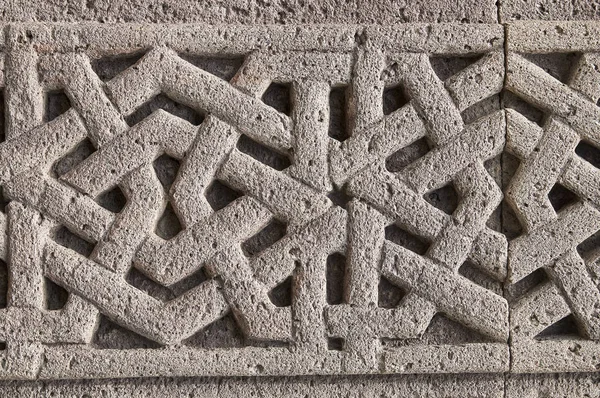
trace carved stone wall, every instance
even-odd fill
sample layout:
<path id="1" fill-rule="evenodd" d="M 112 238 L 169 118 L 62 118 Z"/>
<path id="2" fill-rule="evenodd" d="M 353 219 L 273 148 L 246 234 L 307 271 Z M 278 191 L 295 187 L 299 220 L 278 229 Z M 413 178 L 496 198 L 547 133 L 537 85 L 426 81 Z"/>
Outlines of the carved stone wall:
<path id="1" fill-rule="evenodd" d="M 164 16 L 155 21 L 131 4 L 86 4 L 97 11 L 84 17 L 49 3 L 34 4 L 29 14 L 15 0 L 5 7 L 0 63 L 0 374 L 4 396 L 295 396 L 600 397 L 600 321 L 600 23 L 589 21 L 536 21 L 533 14 L 505 17 L 524 5 L 511 4 L 446 7 L 434 19 L 426 8 L 382 3 L 351 15 L 323 8 L 310 21 L 294 19 L 317 5 L 267 5 L 262 14 L 239 20 L 233 6 L 177 17 L 187 3 L 161 5 Z M 266 17 L 280 7 L 292 9 L 281 22 Z"/>

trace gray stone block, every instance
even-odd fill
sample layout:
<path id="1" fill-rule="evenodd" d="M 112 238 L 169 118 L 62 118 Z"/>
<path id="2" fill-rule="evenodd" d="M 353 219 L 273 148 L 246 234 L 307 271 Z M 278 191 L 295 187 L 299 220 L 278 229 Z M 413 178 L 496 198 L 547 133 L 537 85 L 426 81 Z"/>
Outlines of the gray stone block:
<path id="1" fill-rule="evenodd" d="M 42 2 L 25 15 L 17 1 L 6 6 L 0 62 L 3 122 L 0 137 L 0 373 L 2 396 L 384 396 L 517 397 L 600 396 L 596 374 L 600 367 L 599 262 L 600 210 L 600 72 L 600 24 L 592 21 L 517 21 L 499 25 L 485 3 L 442 8 L 428 4 L 337 4 L 334 12 L 308 4 L 292 6 L 285 14 L 274 12 L 289 6 L 273 2 L 256 14 L 227 2 L 224 14 L 198 11 L 221 10 L 219 5 L 125 3 L 104 8 L 98 3 L 70 4 L 66 11 Z M 66 23 L 36 22 L 44 10 L 55 10 Z M 81 7 L 96 11 L 83 17 Z M 135 23 L 102 24 L 98 20 Z"/>
<path id="2" fill-rule="evenodd" d="M 47 1 L 42 0 L 1 0 L 0 5 L 2 20 L 14 22 L 71 22 L 92 21 L 105 23 L 120 22 L 168 23 L 251 24 L 359 23 L 368 24 L 418 22 L 433 23 L 455 22 L 470 23 L 490 23 L 497 22 L 497 8 L 494 0 L 410 1 L 381 0 L 377 1 L 361 0 L 306 1 L 296 0 L 275 0 L 271 1 L 251 0 L 219 0 L 215 1 L 173 0 L 141 0 L 125 1 L 93 0 L 84 1 L 78 0 Z"/>

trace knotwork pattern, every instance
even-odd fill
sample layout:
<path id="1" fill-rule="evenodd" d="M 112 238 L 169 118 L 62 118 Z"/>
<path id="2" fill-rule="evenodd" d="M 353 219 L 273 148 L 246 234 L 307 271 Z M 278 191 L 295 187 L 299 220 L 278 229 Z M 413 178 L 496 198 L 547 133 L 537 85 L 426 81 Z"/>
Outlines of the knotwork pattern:
<path id="1" fill-rule="evenodd" d="M 0 309 L 1 378 L 61 378 L 164 376 L 355 374 L 453 372 L 558 371 L 596 367 L 599 293 L 593 267 L 598 257 L 589 240 L 600 228 L 597 198 L 598 169 L 589 161 L 595 152 L 599 91 L 596 53 L 586 52 L 576 60 L 576 71 L 562 83 L 535 64 L 545 49 L 504 47 L 504 29 L 501 25 L 411 24 L 400 26 L 213 27 L 189 26 L 12 24 L 6 27 L 2 81 L 6 120 L 0 144 L 0 232 L 0 276 L 4 308 Z M 572 320 L 581 336 L 556 336 Z M 523 35 L 528 26 L 515 25 L 510 34 Z M 547 114 L 541 122 L 532 116 L 538 108 Z M 566 204 L 570 194 L 580 200 Z"/>

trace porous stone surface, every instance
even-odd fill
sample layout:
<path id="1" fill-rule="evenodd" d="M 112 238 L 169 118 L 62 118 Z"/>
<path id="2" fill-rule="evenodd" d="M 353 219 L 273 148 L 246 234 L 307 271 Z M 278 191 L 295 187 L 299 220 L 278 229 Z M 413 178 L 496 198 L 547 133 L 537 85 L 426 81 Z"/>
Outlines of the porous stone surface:
<path id="1" fill-rule="evenodd" d="M 93 21 L 106 23 L 113 22 L 182 23 L 199 22 L 205 23 L 280 24 L 329 23 L 367 23 L 371 24 L 417 22 L 438 23 L 442 22 L 487 23 L 497 22 L 498 12 L 495 0 L 330 0 L 326 1 L 312 0 L 56 0 L 0 0 L 0 19 L 4 21 L 19 22 L 70 22 Z"/>
<path id="2" fill-rule="evenodd" d="M 72 14 L 59 20 L 91 20 L 85 23 L 34 22 L 39 5 L 27 17 L 5 14 L 0 63 L 1 108 L 0 145 L 0 344 L 0 396 L 229 396 L 600 397 L 600 292 L 599 287 L 600 189 L 600 23 L 589 21 L 519 21 L 507 23 L 439 23 L 461 8 L 440 9 L 435 23 L 370 24 L 368 9 L 347 24 L 257 24 L 256 16 L 233 25 L 150 23 L 138 11 L 135 23 L 104 24 Z M 106 20 L 128 20 L 125 3 Z"/>
<path id="3" fill-rule="evenodd" d="M 582 20 L 596 20 L 600 19 L 600 2 L 597 0 L 571 0 L 567 1 L 559 0 L 499 0 L 498 4 L 499 8 L 499 22 L 506 22 L 524 20 L 543 20 L 547 21 Z"/>

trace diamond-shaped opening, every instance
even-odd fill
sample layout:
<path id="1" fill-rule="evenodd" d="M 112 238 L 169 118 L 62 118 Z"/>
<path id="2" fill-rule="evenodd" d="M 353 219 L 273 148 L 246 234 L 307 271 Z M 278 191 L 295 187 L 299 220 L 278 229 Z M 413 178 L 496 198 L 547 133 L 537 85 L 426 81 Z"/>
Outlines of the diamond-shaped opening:
<path id="1" fill-rule="evenodd" d="M 60 177 L 67 173 L 73 169 L 96 151 L 96 149 L 92 142 L 87 138 L 85 138 L 72 150 L 54 163 L 52 170 L 53 174 L 57 177 Z"/>
<path id="2" fill-rule="evenodd" d="M 328 135 L 333 138 L 341 142 L 342 142 L 349 138 L 349 133 L 347 124 L 348 116 L 348 86 L 341 86 L 339 87 L 332 87 L 329 97 L 329 111 L 330 109 L 329 120 Z"/>
<path id="3" fill-rule="evenodd" d="M 63 90 L 53 90 L 55 91 L 50 91 L 45 94 L 45 110 L 44 119 L 46 122 L 50 122 L 71 108 L 71 103 L 68 97 Z"/>
<path id="4" fill-rule="evenodd" d="M 274 219 L 259 232 L 242 243 L 241 247 L 245 255 L 249 256 L 253 256 L 265 250 L 274 244 L 286 235 L 287 231 L 287 223 Z"/>
<path id="5" fill-rule="evenodd" d="M 490 159 L 486 160 L 483 164 L 486 171 L 499 185 L 501 188 L 503 175 L 502 170 L 502 153 Z M 502 205 L 500 204 L 494 209 L 488 218 L 486 222 L 486 226 L 491 229 L 498 232 L 502 233 Z"/>
<path id="6" fill-rule="evenodd" d="M 291 84 L 275 83 L 275 82 L 270 84 L 266 91 L 263 93 L 262 99 L 265 104 L 270 106 L 278 111 L 287 115 L 291 114 Z"/>
<path id="7" fill-rule="evenodd" d="M 231 312 L 228 312 L 226 315 L 212 323 L 187 339 L 182 342 L 187 346 L 207 349 L 222 348 L 240 348 L 246 346 L 244 335 Z"/>
<path id="8" fill-rule="evenodd" d="M 328 350 L 337 351 L 343 351 L 344 347 L 344 340 L 343 338 L 335 337 L 328 337 L 327 342 L 327 344 Z"/>
<path id="9" fill-rule="evenodd" d="M 347 194 L 344 190 L 335 190 L 328 193 L 327 196 L 332 202 L 335 206 L 338 206 L 345 209 L 347 208 L 347 204 L 352 200 L 352 197 Z"/>
<path id="10" fill-rule="evenodd" d="M 537 287 L 542 285 L 548 283 L 550 280 L 547 273 L 543 268 L 539 268 L 524 278 L 513 284 L 508 285 L 505 290 L 507 300 L 514 302 L 519 300 L 526 294 Z"/>
<path id="11" fill-rule="evenodd" d="M 523 233 L 524 229 L 512 205 L 504 197 L 500 204 L 501 220 L 501 232 L 506 236 L 509 241 L 514 239 Z M 513 178 L 521 163 L 517 157 L 506 152 L 501 155 L 501 182 L 503 190 L 506 190 L 510 182 Z M 495 174 L 489 173 L 493 176 Z"/>
<path id="12" fill-rule="evenodd" d="M 395 224 L 391 224 L 385 228 L 385 239 L 399 245 L 420 255 L 424 255 L 427 251 L 430 245 L 428 241 L 411 233 Z"/>
<path id="13" fill-rule="evenodd" d="M 246 154 L 263 163 L 279 171 L 281 171 L 289 167 L 291 163 L 288 156 L 281 154 L 270 148 L 257 142 L 246 135 L 242 135 L 238 141 L 236 146 L 239 151 Z"/>
<path id="14" fill-rule="evenodd" d="M 200 55 L 182 53 L 178 55 L 183 59 L 195 66 L 224 80 L 229 81 L 233 78 L 244 62 L 244 57 L 211 57 Z"/>
<path id="15" fill-rule="evenodd" d="M 292 296 L 293 278 L 294 277 L 290 276 L 283 281 L 272 289 L 268 294 L 269 299 L 275 306 L 280 307 L 288 307 L 292 305 Z"/>
<path id="16" fill-rule="evenodd" d="M 5 124 L 5 107 L 6 107 L 5 103 L 4 90 L 0 89 L 0 143 L 6 141 Z"/>
<path id="17" fill-rule="evenodd" d="M 577 195 L 562 185 L 557 183 L 553 187 L 549 192 L 548 197 L 555 211 L 558 212 L 562 209 L 570 204 L 574 203 L 578 201 Z"/>
<path id="18" fill-rule="evenodd" d="M 93 347 L 97 349 L 119 349 L 123 350 L 134 349 L 154 349 L 161 348 L 160 344 L 151 340 L 132 331 L 122 327 L 112 321 L 107 316 L 100 314 L 98 325 L 93 337 L 92 342 Z"/>
<path id="19" fill-rule="evenodd" d="M 203 115 L 197 111 L 185 105 L 173 100 L 166 95 L 161 93 L 151 99 L 136 109 L 136 111 L 125 118 L 125 120 L 129 126 L 133 126 L 146 118 L 159 109 L 161 109 L 171 114 L 187 121 L 193 125 L 197 126 L 201 124 L 204 119 Z"/>
<path id="20" fill-rule="evenodd" d="M 6 263 L 2 260 L 0 260 L 0 309 L 6 308 L 8 299 L 8 267 Z"/>
<path id="21" fill-rule="evenodd" d="M 504 198 L 501 203 L 502 232 L 506 237 L 509 241 L 515 239 L 523 233 L 523 227 L 511 204 Z"/>
<path id="22" fill-rule="evenodd" d="M 405 105 L 408 104 L 409 100 L 408 96 L 406 95 L 402 86 L 400 85 L 393 85 L 395 86 L 386 87 L 383 92 L 383 111 L 384 115 L 388 115 L 399 109 Z"/>
<path id="23" fill-rule="evenodd" d="M 346 257 L 340 253 L 334 253 L 329 255 L 326 262 L 326 299 L 328 304 L 335 305 L 344 303 L 345 295 L 344 286 L 345 288 L 346 268 Z"/>
<path id="24" fill-rule="evenodd" d="M 452 183 L 450 183 L 440 188 L 429 192 L 428 192 L 423 196 L 426 201 L 433 206 L 441 210 L 450 215 L 454 213 L 454 212 L 458 206 L 459 196 L 454 187 Z"/>
<path id="25" fill-rule="evenodd" d="M 588 162 L 592 164 L 595 168 L 600 168 L 600 149 L 589 143 L 585 141 L 581 141 L 575 149 L 575 153 Z"/>
<path id="26" fill-rule="evenodd" d="M 158 157 L 153 163 L 153 167 L 158 178 L 163 187 L 168 190 L 174 182 L 178 174 L 180 167 L 180 161 L 172 157 L 165 153 Z"/>
<path id="27" fill-rule="evenodd" d="M 437 313 L 432 319 L 428 327 L 425 332 L 419 340 L 420 344 L 436 345 L 441 344 L 458 344 L 481 343 L 493 342 L 490 338 L 456 321 L 449 318 L 444 313 Z"/>
<path id="28" fill-rule="evenodd" d="M 425 155 L 430 151 L 430 147 L 425 137 L 420 139 L 405 147 L 400 149 L 388 157 L 385 162 L 386 169 L 391 172 L 399 172 L 407 166 Z"/>
<path id="29" fill-rule="evenodd" d="M 391 282 L 383 276 L 381 276 L 378 286 L 378 306 L 382 308 L 386 308 L 390 309 L 395 308 L 399 305 L 402 299 L 406 294 L 404 290 L 395 284 Z"/>
<path id="30" fill-rule="evenodd" d="M 59 310 L 63 308 L 67 302 L 69 297 L 69 293 L 62 287 L 58 285 L 49 279 L 44 277 L 45 293 L 45 308 L 48 310 Z"/>
<path id="31" fill-rule="evenodd" d="M 469 261 L 465 261 L 460 267 L 458 271 L 460 275 L 481 286 L 499 295 L 502 295 L 503 289 L 502 282 L 495 279 L 491 276 L 481 271 L 474 264 Z"/>
<path id="32" fill-rule="evenodd" d="M 214 211 L 217 211 L 222 209 L 237 199 L 243 196 L 244 194 L 231 188 L 220 181 L 219 180 L 215 180 L 206 188 L 205 192 L 205 196 L 208 202 Z"/>
<path id="33" fill-rule="evenodd" d="M 575 317 L 574 317 L 572 313 L 546 328 L 535 337 L 536 340 L 545 340 L 565 338 L 579 338 L 583 337 L 578 327 Z M 531 316 L 534 317 L 535 313 Z"/>
<path id="34" fill-rule="evenodd" d="M 166 240 L 172 239 L 179 234 L 183 230 L 182 225 L 175 211 L 170 203 L 168 203 L 163 213 L 159 219 L 156 226 L 155 231 L 156 235 Z"/>
<path id="35" fill-rule="evenodd" d="M 506 91 L 502 93 L 502 104 L 504 108 L 509 108 L 515 110 L 528 119 L 528 120 L 541 126 L 544 124 L 545 114 L 543 110 L 539 109 L 510 92 Z"/>
<path id="36" fill-rule="evenodd" d="M 430 63 L 437 76 L 443 81 L 454 75 L 473 64 L 482 58 L 482 55 L 466 55 L 468 56 L 454 57 L 434 56 L 430 58 Z"/>
<path id="37" fill-rule="evenodd" d="M 91 66 L 94 71 L 102 81 L 108 81 L 135 64 L 146 54 L 142 52 L 119 55 L 118 56 L 106 57 L 96 59 L 91 62 Z"/>
<path id="38" fill-rule="evenodd" d="M 120 213 L 124 208 L 127 202 L 127 199 L 122 190 L 116 185 L 114 188 L 102 193 L 95 199 L 98 204 L 104 208 L 114 213 Z"/>
<path id="39" fill-rule="evenodd" d="M 60 226 L 54 233 L 53 240 L 58 244 L 62 246 L 72 250 L 82 255 L 82 256 L 89 257 L 93 251 L 95 244 L 88 241 L 82 238 L 74 233 L 65 226 Z"/>
<path id="40" fill-rule="evenodd" d="M 553 77 L 563 83 L 568 83 L 572 70 L 577 63 L 580 55 L 577 53 L 565 53 L 532 54 L 524 54 L 523 57 L 541 68 Z"/>

